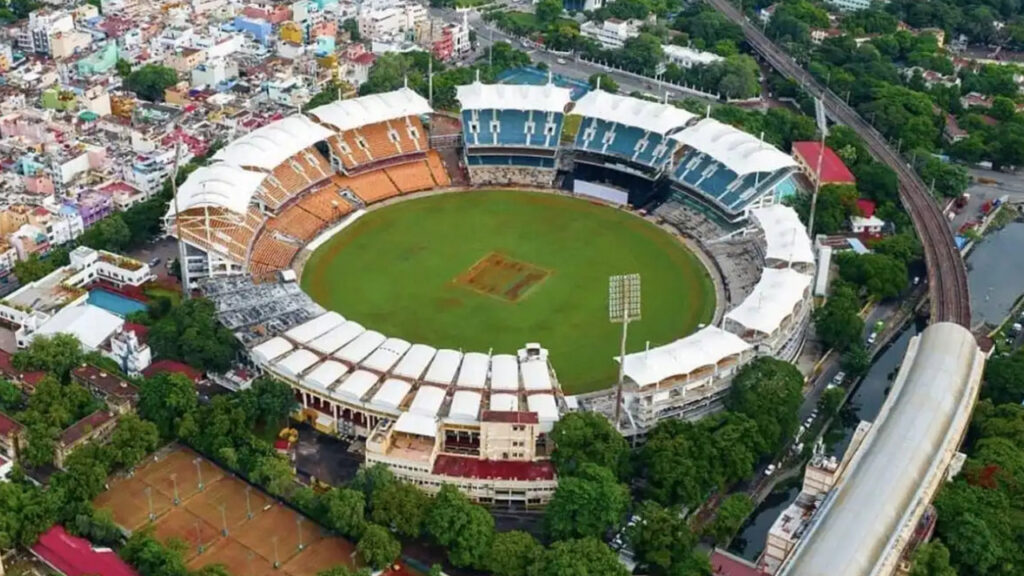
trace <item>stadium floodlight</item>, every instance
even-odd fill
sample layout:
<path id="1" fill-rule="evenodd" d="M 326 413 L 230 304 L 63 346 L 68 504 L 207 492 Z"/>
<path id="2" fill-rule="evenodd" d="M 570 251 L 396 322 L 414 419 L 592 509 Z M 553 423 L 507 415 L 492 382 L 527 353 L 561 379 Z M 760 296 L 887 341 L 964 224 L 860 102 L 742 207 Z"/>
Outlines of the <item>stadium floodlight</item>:
<path id="1" fill-rule="evenodd" d="M 609 320 L 613 323 L 622 323 L 622 333 L 620 345 L 620 362 L 615 402 L 614 421 L 617 430 L 619 426 L 624 375 L 625 353 L 629 323 L 641 320 L 641 279 L 640 274 L 633 274 L 615 275 L 609 277 L 609 293 L 608 302 Z"/>
<path id="2" fill-rule="evenodd" d="M 180 137 L 176 140 L 173 166 L 170 179 L 175 213 L 175 227 L 177 236 L 179 269 L 181 278 L 183 299 L 188 300 L 190 297 L 190 283 L 187 259 L 187 249 L 184 242 L 182 234 L 181 221 L 182 217 L 178 200 L 178 193 L 177 180 L 179 169 L 181 139 Z"/>

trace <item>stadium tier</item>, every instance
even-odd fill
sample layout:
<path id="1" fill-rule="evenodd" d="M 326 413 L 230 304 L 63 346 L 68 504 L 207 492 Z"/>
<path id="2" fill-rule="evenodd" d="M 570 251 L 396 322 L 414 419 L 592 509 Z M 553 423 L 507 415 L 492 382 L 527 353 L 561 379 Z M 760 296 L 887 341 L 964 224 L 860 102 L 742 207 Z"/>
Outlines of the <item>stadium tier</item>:
<path id="1" fill-rule="evenodd" d="M 729 221 L 744 219 L 750 209 L 775 203 L 790 193 L 794 186 L 791 179 L 797 167 L 793 158 L 753 136 L 713 119 L 707 118 L 688 128 L 670 136 L 682 149 L 682 153 L 671 174 L 674 190 L 691 196 L 718 211 Z"/>
<path id="2" fill-rule="evenodd" d="M 537 168 L 553 168 L 565 118 L 565 112 L 571 101 L 571 91 L 550 83 L 538 86 L 530 85 L 482 84 L 478 81 L 470 85 L 457 87 L 457 96 L 462 108 L 461 116 L 466 164 L 470 166 L 521 166 Z M 487 171 L 476 172 L 476 181 L 489 180 Z M 538 161 L 538 157 L 546 157 L 546 161 Z"/>
<path id="3" fill-rule="evenodd" d="M 686 126 L 695 116 L 688 112 L 670 105 L 617 95 L 598 90 L 587 93 L 577 102 L 572 113 L 582 117 L 574 142 L 574 147 L 577 151 L 615 157 L 657 171 L 671 160 L 677 144 L 666 136 Z"/>

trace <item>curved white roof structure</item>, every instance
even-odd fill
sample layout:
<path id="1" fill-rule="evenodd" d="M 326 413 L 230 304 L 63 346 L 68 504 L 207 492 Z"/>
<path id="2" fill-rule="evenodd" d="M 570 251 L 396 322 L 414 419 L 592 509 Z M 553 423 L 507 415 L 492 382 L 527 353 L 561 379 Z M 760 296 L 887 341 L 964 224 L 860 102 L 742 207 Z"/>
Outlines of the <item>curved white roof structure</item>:
<path id="1" fill-rule="evenodd" d="M 283 337 L 277 336 L 251 349 L 250 354 L 254 362 L 259 365 L 268 365 L 274 360 L 289 352 L 294 349 L 294 345 Z"/>
<path id="2" fill-rule="evenodd" d="M 449 408 L 448 418 L 463 421 L 473 422 L 477 420 L 479 415 L 481 400 L 481 393 L 467 390 L 459 390 L 454 393 L 451 404 Z"/>
<path id="3" fill-rule="evenodd" d="M 671 343 L 644 351 L 625 355 L 624 374 L 641 387 L 652 385 L 672 377 L 684 376 L 698 369 L 715 365 L 722 360 L 752 349 L 751 345 L 736 335 L 714 326 L 707 326 L 688 336 Z"/>
<path id="4" fill-rule="evenodd" d="M 406 396 L 411 388 L 411 384 L 405 381 L 396 379 L 387 379 L 381 386 L 371 399 L 371 403 L 375 408 L 391 411 L 397 411 Z"/>
<path id="5" fill-rule="evenodd" d="M 841 478 L 819 510 L 815 519 L 779 572 L 780 576 L 862 576 L 893 573 L 910 531 L 917 523 L 934 492 L 943 481 L 949 464 L 960 443 L 979 389 L 985 359 L 968 329 L 952 323 L 937 323 L 927 328 L 912 341 L 883 409 Z"/>
<path id="6" fill-rule="evenodd" d="M 517 391 L 519 388 L 519 366 L 517 358 L 510 354 L 499 354 L 491 357 L 491 376 L 490 387 L 493 390 L 506 391 Z"/>
<path id="7" fill-rule="evenodd" d="M 331 354 L 343 347 L 361 334 L 365 332 L 365 328 L 357 322 L 349 320 L 338 326 L 323 334 L 307 344 L 312 349 L 321 354 L 326 355 Z"/>
<path id="8" fill-rule="evenodd" d="M 245 214 L 252 198 L 267 175 L 266 173 L 250 171 L 231 164 L 223 162 L 197 168 L 178 189 L 178 207 L 183 212 L 194 209 L 208 207 L 225 209 L 238 214 Z M 175 202 L 170 202 L 168 215 L 175 214 Z"/>
<path id="9" fill-rule="evenodd" d="M 487 354 L 476 352 L 470 352 L 465 354 L 460 368 L 456 385 L 460 387 L 482 389 L 486 385 L 489 367 L 490 367 L 490 359 Z"/>
<path id="10" fill-rule="evenodd" d="M 527 402 L 528 410 L 537 414 L 539 423 L 544 430 L 550 430 L 554 423 L 559 419 L 559 415 L 556 402 L 554 396 L 550 394 L 534 394 L 527 397 Z"/>
<path id="11" fill-rule="evenodd" d="M 737 174 L 742 175 L 758 172 L 773 172 L 782 168 L 797 166 L 795 160 L 789 155 L 752 135 L 731 126 L 710 118 L 705 118 L 694 125 L 670 136 L 675 140 L 710 156 Z"/>
<path id="12" fill-rule="evenodd" d="M 364 370 L 357 370 L 346 378 L 334 391 L 334 396 L 351 401 L 360 402 L 367 393 L 379 380 L 379 376 L 371 372 Z"/>
<path id="13" fill-rule="evenodd" d="M 808 236 L 805 228 L 794 209 L 787 206 L 777 204 L 770 206 L 751 210 L 751 214 L 758 223 L 764 232 L 766 240 L 766 257 L 770 259 L 793 263 L 814 263 L 814 258 L 811 240 Z"/>
<path id="14" fill-rule="evenodd" d="M 348 373 L 349 368 L 340 362 L 333 360 L 327 360 L 314 367 L 301 381 L 308 386 L 325 392 L 343 376 Z"/>
<path id="15" fill-rule="evenodd" d="M 572 114 L 584 116 L 635 127 L 663 135 L 673 130 L 684 126 L 697 116 L 688 111 L 669 105 L 626 96 L 617 95 L 601 90 L 591 90 L 576 102 Z"/>
<path id="16" fill-rule="evenodd" d="M 427 100 L 411 89 L 405 87 L 395 91 L 336 101 L 307 111 L 322 122 L 332 126 L 339 131 L 344 131 L 370 124 L 403 117 L 431 113 L 432 109 Z"/>
<path id="17" fill-rule="evenodd" d="M 450 385 L 454 380 L 458 371 L 463 356 L 461 352 L 450 349 L 443 349 L 437 351 L 423 380 L 432 383 L 446 385 Z"/>
<path id="18" fill-rule="evenodd" d="M 524 388 L 528 391 L 547 391 L 552 389 L 553 385 L 547 362 L 543 361 L 528 361 L 522 363 L 520 367 Z"/>
<path id="19" fill-rule="evenodd" d="M 738 306 L 726 314 L 724 318 L 735 322 L 749 329 L 768 334 L 774 333 L 802 299 L 812 280 L 811 276 L 800 273 L 790 268 L 782 269 L 764 268 L 760 279 L 749 296 Z"/>
<path id="20" fill-rule="evenodd" d="M 421 378 L 437 352 L 435 348 L 422 344 L 413 344 L 392 372 L 393 376 L 415 380 Z"/>
<path id="21" fill-rule="evenodd" d="M 422 386 L 418 389 L 410 406 L 408 412 L 425 416 L 434 417 L 437 415 L 443 403 L 446 393 L 444 389 L 427 385 L 429 386 Z"/>
<path id="22" fill-rule="evenodd" d="M 315 364 L 319 361 L 319 357 L 311 351 L 304 349 L 298 349 L 276 363 L 275 367 L 278 372 L 295 380 L 299 380 L 299 376 L 306 370 Z"/>
<path id="23" fill-rule="evenodd" d="M 344 317 L 334 311 L 329 311 L 293 328 L 285 332 L 284 336 L 293 341 L 300 343 L 306 343 L 324 334 L 345 322 Z"/>
<path id="24" fill-rule="evenodd" d="M 401 414 L 395 424 L 394 429 L 397 433 L 411 434 L 428 437 L 435 437 L 437 432 L 437 426 L 435 417 L 409 412 L 406 412 Z"/>
<path id="25" fill-rule="evenodd" d="M 493 411 L 508 412 L 512 412 L 519 411 L 519 402 L 518 395 L 507 393 L 491 393 L 489 400 L 489 410 Z"/>
<path id="26" fill-rule="evenodd" d="M 355 364 L 359 363 L 366 358 L 382 344 L 386 341 L 386 337 L 378 332 L 371 330 L 362 333 L 357 337 L 332 355 L 335 357 L 350 364 Z"/>
<path id="27" fill-rule="evenodd" d="M 239 166 L 249 166 L 271 171 L 288 158 L 308 147 L 333 135 L 332 131 L 314 122 L 304 115 L 296 114 L 271 123 L 246 134 L 228 144 L 214 155 L 213 159 Z"/>
<path id="28" fill-rule="evenodd" d="M 571 90 L 550 84 L 539 85 L 513 84 L 484 84 L 477 81 L 472 84 L 456 87 L 456 97 L 460 102 L 462 110 L 537 110 L 547 112 L 564 112 L 566 107 L 571 101 Z"/>
<path id="29" fill-rule="evenodd" d="M 361 363 L 361 367 L 380 372 L 386 372 L 394 366 L 410 348 L 411 344 L 407 341 L 397 338 L 388 338 L 367 358 Z"/>

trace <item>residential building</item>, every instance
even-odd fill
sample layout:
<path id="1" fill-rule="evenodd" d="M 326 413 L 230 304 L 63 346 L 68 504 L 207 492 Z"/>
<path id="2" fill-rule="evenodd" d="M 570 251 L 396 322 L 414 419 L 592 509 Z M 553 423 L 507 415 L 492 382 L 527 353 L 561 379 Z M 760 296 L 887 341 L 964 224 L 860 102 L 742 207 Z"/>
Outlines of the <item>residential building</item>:
<path id="1" fill-rule="evenodd" d="M 116 551 L 103 547 L 94 547 L 88 540 L 74 536 L 66 532 L 62 526 L 56 525 L 44 532 L 30 549 L 33 555 L 57 573 L 65 575 L 100 574 L 104 576 L 138 576 L 137 572 L 117 555 Z"/>
<path id="2" fill-rule="evenodd" d="M 165 65 L 173 69 L 180 74 L 186 74 L 201 64 L 206 61 L 206 53 L 204 50 L 192 48 L 179 48 L 165 58 Z"/>
<path id="3" fill-rule="evenodd" d="M 107 409 L 103 408 L 86 416 L 61 432 L 55 447 L 54 458 L 54 464 L 59 468 L 63 469 L 66 459 L 75 450 L 85 444 L 91 442 L 106 443 L 116 427 L 117 421 L 117 415 Z"/>
<path id="4" fill-rule="evenodd" d="M 70 12 L 61 10 L 57 11 L 44 8 L 33 11 L 29 16 L 27 24 L 18 35 L 19 46 L 26 51 L 50 55 L 51 47 L 51 38 L 57 34 L 73 32 L 74 28 L 74 19 Z"/>
<path id="5" fill-rule="evenodd" d="M 134 410 L 139 398 L 139 388 L 129 381 L 89 364 L 83 364 L 72 370 L 71 375 L 72 379 L 77 382 L 106 403 L 109 409 L 119 414 L 123 414 Z"/>
<path id="6" fill-rule="evenodd" d="M 427 19 L 427 10 L 422 4 L 400 4 L 380 9 L 372 10 L 360 14 L 357 20 L 360 33 L 364 37 L 376 40 L 382 40 L 393 39 L 401 36 L 408 31 L 415 29 L 416 23 Z"/>
<path id="7" fill-rule="evenodd" d="M 724 60 L 724 58 L 713 53 L 697 50 L 692 48 L 674 45 L 663 45 L 662 47 L 667 61 L 682 68 L 690 68 L 694 66 L 706 66 Z"/>
<path id="8" fill-rule="evenodd" d="M 603 7 L 606 2 L 603 0 L 563 0 L 563 6 L 564 10 L 571 12 L 592 11 L 597 10 Z"/>
<path id="9" fill-rule="evenodd" d="M 803 173 L 814 186 L 818 184 L 818 166 L 820 157 L 820 165 L 821 185 L 836 184 L 843 184 L 854 185 L 856 181 L 852 173 L 838 155 L 829 147 L 818 141 L 801 141 L 792 143 L 792 155 Z"/>
<path id="10" fill-rule="evenodd" d="M 580 35 L 595 40 L 605 49 L 617 49 L 622 48 L 628 39 L 639 35 L 639 26 L 636 21 L 627 21 L 611 18 L 603 22 L 589 21 L 580 26 Z"/>
<path id="11" fill-rule="evenodd" d="M 834 7 L 841 11 L 857 11 L 866 9 L 871 7 L 871 4 L 876 0 L 826 0 L 826 4 Z"/>
<path id="12" fill-rule="evenodd" d="M 25 441 L 26 431 L 23 425 L 15 420 L 10 415 L 0 412 L 0 457 L 10 461 L 17 461 L 21 447 L 25 445 Z"/>

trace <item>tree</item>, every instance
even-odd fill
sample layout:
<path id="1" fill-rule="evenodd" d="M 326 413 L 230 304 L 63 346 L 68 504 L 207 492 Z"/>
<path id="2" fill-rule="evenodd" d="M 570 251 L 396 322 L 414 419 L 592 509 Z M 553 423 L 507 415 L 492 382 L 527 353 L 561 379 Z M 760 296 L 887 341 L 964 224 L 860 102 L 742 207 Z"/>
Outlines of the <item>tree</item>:
<path id="1" fill-rule="evenodd" d="M 84 358 L 84 352 L 78 339 L 74 335 L 59 333 L 51 336 L 43 335 L 35 337 L 27 348 L 17 352 L 12 359 L 15 368 L 25 371 L 40 370 L 45 371 L 54 376 L 63 382 L 67 382 L 71 370 L 81 364 Z"/>
<path id="2" fill-rule="evenodd" d="M 385 465 L 377 463 L 371 466 L 365 466 L 360 468 L 348 486 L 363 493 L 369 511 L 372 511 L 372 506 L 375 494 L 386 489 L 389 486 L 397 482 L 392 472 Z"/>
<path id="3" fill-rule="evenodd" d="M 425 526 L 427 534 L 436 542 L 447 549 L 449 561 L 457 567 L 484 567 L 493 536 L 494 526 L 494 519 L 487 510 L 470 502 L 456 487 L 445 484 L 439 491 L 427 516 Z"/>
<path id="4" fill-rule="evenodd" d="M 860 315 L 860 306 L 856 293 L 850 286 L 838 281 L 834 286 L 832 294 L 823 306 L 814 311 L 813 316 L 817 337 L 827 346 L 842 352 L 861 340 L 864 328 L 864 322 Z"/>
<path id="5" fill-rule="evenodd" d="M 297 404 L 293 391 L 286 383 L 271 377 L 264 377 L 256 380 L 250 389 L 256 400 L 256 421 L 270 426 L 275 426 L 285 422 Z"/>
<path id="6" fill-rule="evenodd" d="M 880 240 L 873 245 L 875 252 L 893 257 L 907 265 L 920 260 L 923 256 L 923 249 L 917 238 L 910 233 L 902 233 L 889 236 Z"/>
<path id="7" fill-rule="evenodd" d="M 115 70 L 118 76 L 119 76 L 123 79 L 128 77 L 132 71 L 132 66 L 130 62 L 126 60 L 119 58 L 115 64 Z"/>
<path id="8" fill-rule="evenodd" d="M 641 33 L 637 36 L 626 40 L 623 47 L 617 56 L 617 64 L 623 68 L 638 73 L 653 73 L 658 64 L 662 62 L 664 54 L 660 39 L 648 33 Z"/>
<path id="9" fill-rule="evenodd" d="M 390 534 L 385 528 L 375 524 L 369 524 L 365 529 L 362 536 L 358 542 L 356 548 L 361 560 L 376 570 L 384 569 L 399 555 L 401 548 L 399 541 Z"/>
<path id="10" fill-rule="evenodd" d="M 213 303 L 206 299 L 196 298 L 185 301 L 174 307 L 168 315 L 153 324 L 149 333 L 149 343 L 158 355 L 183 361 L 204 371 L 222 372 L 231 367 L 239 344 L 230 331 L 218 321 Z"/>
<path id="11" fill-rule="evenodd" d="M 542 0 L 535 5 L 535 15 L 537 23 L 541 26 L 546 27 L 554 23 L 561 15 L 563 8 L 562 3 L 557 0 Z"/>
<path id="12" fill-rule="evenodd" d="M 172 68 L 151 64 L 147 64 L 133 71 L 124 81 L 125 88 L 137 94 L 141 98 L 152 102 L 163 101 L 164 91 L 178 82 L 177 72 Z"/>
<path id="13" fill-rule="evenodd" d="M 595 73 L 590 76 L 588 80 L 591 89 L 598 89 L 612 93 L 617 93 L 619 90 L 619 85 L 612 77 L 605 73 Z"/>
<path id="14" fill-rule="evenodd" d="M 486 569 L 495 576 L 527 576 L 529 568 L 536 563 L 544 551 L 543 546 L 530 534 L 522 531 L 496 532 L 491 543 Z"/>
<path id="15" fill-rule="evenodd" d="M 664 508 L 652 501 L 643 501 L 636 511 L 637 521 L 626 528 L 626 537 L 638 562 L 647 568 L 648 572 L 654 576 L 664 576 L 676 574 L 705 574 L 710 572 L 706 558 L 694 549 L 696 539 L 685 520 L 680 514 L 673 510 Z"/>
<path id="16" fill-rule="evenodd" d="M 552 459 L 560 475 L 571 475 L 582 466 L 588 463 L 607 468 L 621 478 L 625 474 L 629 456 L 629 447 L 623 436 L 616 430 L 605 416 L 596 412 L 573 412 L 566 415 L 556 423 L 550 435 L 556 446 Z"/>
<path id="17" fill-rule="evenodd" d="M 143 380 L 140 387 L 140 394 L 137 410 L 141 417 L 155 424 L 162 439 L 171 439 L 179 436 L 182 422 L 188 416 L 193 416 L 198 406 L 197 396 L 192 381 L 183 375 L 175 373 L 162 373 Z"/>
<path id="18" fill-rule="evenodd" d="M 950 552 L 939 539 L 933 541 L 924 543 L 919 546 L 913 557 L 913 563 L 910 576 L 957 576 L 957 572 L 950 564 Z"/>
<path id="19" fill-rule="evenodd" d="M 348 488 L 333 488 L 320 498 L 325 511 L 325 521 L 328 526 L 350 539 L 356 539 L 362 534 L 365 524 L 364 514 L 365 508 L 365 497 L 362 492 Z"/>
<path id="20" fill-rule="evenodd" d="M 54 459 L 56 448 L 56 438 L 59 432 L 57 428 L 45 426 L 29 426 L 26 433 L 26 446 L 22 448 L 21 457 L 28 466 L 35 468 L 52 464 Z"/>
<path id="21" fill-rule="evenodd" d="M 159 431 L 154 423 L 140 419 L 136 414 L 125 414 L 118 421 L 117 426 L 112 434 L 108 447 L 111 463 L 115 468 L 132 468 L 159 445 Z"/>
<path id="22" fill-rule="evenodd" d="M 1019 350 L 1008 356 L 993 356 L 987 363 L 985 367 L 985 385 L 983 389 L 983 395 L 996 403 L 1020 403 L 1024 398 L 1024 351 Z"/>
<path id="23" fill-rule="evenodd" d="M 23 395 L 21 391 L 18 387 L 8 380 L 0 378 L 0 411 L 9 412 L 19 409 L 23 406 L 24 402 Z"/>
<path id="24" fill-rule="evenodd" d="M 294 472 L 289 462 L 284 458 L 276 454 L 261 457 L 250 472 L 252 481 L 267 489 L 267 491 L 276 496 L 282 496 L 287 495 L 291 488 L 295 486 L 294 481 Z"/>
<path id="25" fill-rule="evenodd" d="M 181 546 L 164 546 L 153 535 L 152 527 L 133 532 L 119 552 L 120 556 L 137 570 L 141 576 L 184 576 L 188 574 Z"/>
<path id="26" fill-rule="evenodd" d="M 870 296 L 880 299 L 892 298 L 898 296 L 908 284 L 908 272 L 905 264 L 897 259 L 887 255 L 874 253 L 860 254 L 847 254 L 843 253 L 837 259 L 841 278 L 846 281 L 865 289 Z"/>
<path id="27" fill-rule="evenodd" d="M 573 476 L 561 477 L 554 496 L 548 506 L 545 515 L 545 522 L 548 534 L 555 540 L 591 536 L 600 539 L 610 529 L 618 527 L 629 503 L 628 489 L 618 481 L 609 469 L 588 463 L 581 465 Z"/>
<path id="28" fill-rule="evenodd" d="M 352 569 L 345 565 L 339 565 L 326 570 L 319 571 L 316 576 L 371 576 L 371 572 L 368 568 Z"/>
<path id="29" fill-rule="evenodd" d="M 416 539 L 421 535 L 424 523 L 431 504 L 430 497 L 416 486 L 408 483 L 395 482 L 374 493 L 372 511 L 370 518 L 372 522 L 387 527 L 403 538 Z"/>
<path id="30" fill-rule="evenodd" d="M 818 408 L 823 418 L 831 418 L 837 414 L 846 394 L 846 390 L 841 387 L 833 387 L 825 390 L 819 399 L 818 404 Z"/>
<path id="31" fill-rule="evenodd" d="M 74 519 L 67 527 L 74 534 L 89 540 L 95 545 L 106 546 L 119 545 L 123 539 L 121 530 L 114 520 L 110 509 L 100 508 L 87 513 L 77 514 Z"/>
<path id="32" fill-rule="evenodd" d="M 540 561 L 529 572 L 529 576 L 628 576 L 629 572 L 619 561 L 617 555 L 600 540 L 595 537 L 556 542 L 545 551 Z"/>
<path id="33" fill-rule="evenodd" d="M 859 377 L 865 375 L 870 367 L 871 361 L 871 356 L 866 349 L 862 342 L 856 342 L 847 349 L 843 354 L 841 358 L 841 367 L 850 377 Z"/>
<path id="34" fill-rule="evenodd" d="M 754 510 L 754 503 L 746 493 L 736 493 L 730 495 L 723 500 L 718 509 L 715 518 L 705 529 L 705 534 L 711 537 L 717 546 L 725 546 L 733 537 L 746 519 Z"/>
<path id="35" fill-rule="evenodd" d="M 131 237 L 131 232 L 120 214 L 116 213 L 98 221 L 88 228 L 79 238 L 79 244 L 99 250 L 104 250 L 114 252 L 123 252 L 129 245 Z"/>
<path id="36" fill-rule="evenodd" d="M 837 234 L 847 230 L 850 217 L 860 213 L 857 203 L 858 197 L 857 190 L 853 187 L 846 185 L 823 185 L 819 191 L 815 214 L 814 232 L 824 234 Z M 810 209 L 810 195 L 797 196 L 797 201 L 794 206 L 804 222 L 808 221 Z"/>
<path id="37" fill-rule="evenodd" d="M 353 18 L 348 18 L 342 22 L 341 29 L 349 34 L 349 38 L 351 42 L 361 42 L 361 33 L 360 33 L 357 20 Z"/>
<path id="38" fill-rule="evenodd" d="M 794 365 L 770 357 L 761 357 L 741 368 L 734 379 L 726 404 L 729 409 L 752 419 L 757 425 L 758 442 L 762 453 L 777 451 L 795 433 L 799 423 L 797 412 L 802 402 L 803 377 Z"/>

